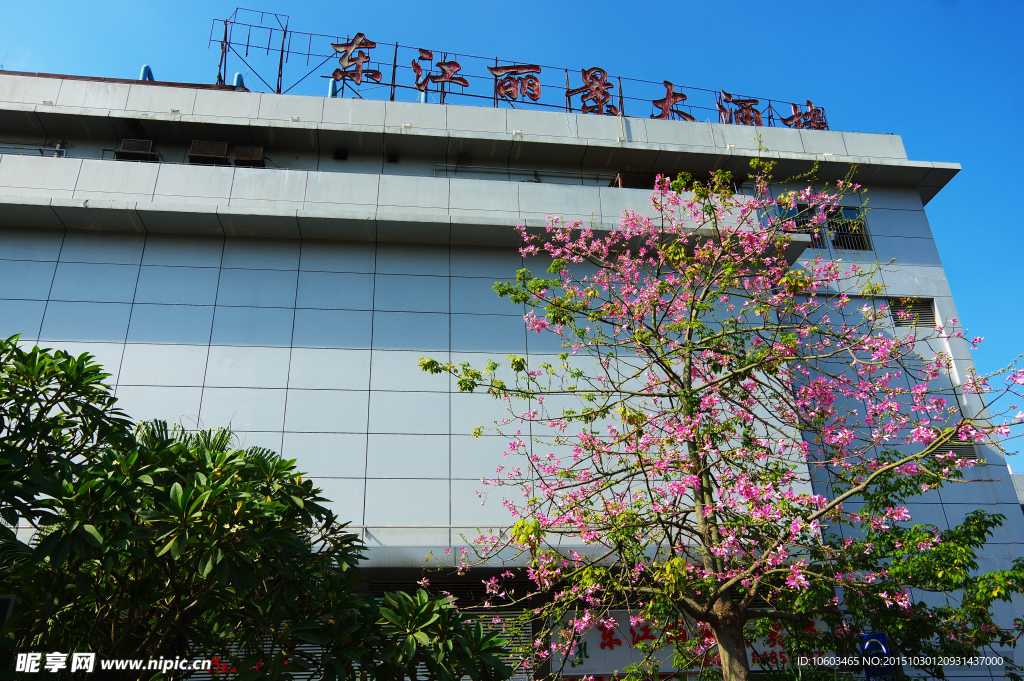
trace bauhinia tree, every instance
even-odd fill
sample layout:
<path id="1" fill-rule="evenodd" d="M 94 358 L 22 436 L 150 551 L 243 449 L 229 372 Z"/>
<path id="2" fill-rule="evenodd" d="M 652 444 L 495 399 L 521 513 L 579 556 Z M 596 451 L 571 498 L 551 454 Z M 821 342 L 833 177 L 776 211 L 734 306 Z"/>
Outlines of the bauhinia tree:
<path id="1" fill-rule="evenodd" d="M 628 212 L 615 232 L 554 220 L 539 234 L 522 228 L 523 255 L 550 258 L 547 276 L 524 269 L 494 290 L 526 308 L 529 330 L 558 335 L 565 351 L 556 360 L 531 366 L 522 356 L 480 367 L 420 360 L 424 371 L 453 374 L 462 391 L 485 390 L 508 404 L 509 416 L 497 426 L 508 438 L 509 463 L 484 484 L 511 510 L 510 529 L 477 539 L 483 558 L 521 551 L 544 604 L 529 611 L 549 628 L 534 640 L 534 660 L 558 674 L 588 629 L 613 623 L 614 610 L 660 633 L 632 674 L 654 674 L 660 649 L 673 647 L 677 667 L 710 669 L 715 660 L 728 681 L 750 678 L 747 643 L 781 625 L 804 650 L 855 652 L 859 632 L 884 631 L 902 655 L 971 657 L 999 643 L 1012 643 L 1021 630 L 998 626 L 991 607 L 1024 589 L 1024 560 L 991 572 L 979 571 L 978 552 L 1005 518 L 976 510 L 948 529 L 914 523 L 906 503 L 969 481 L 974 460 L 954 454 L 965 441 L 998 448 L 1024 418 L 1011 403 L 1024 387 L 1024 371 L 1012 367 L 995 376 L 958 375 L 948 348 L 971 343 L 955 319 L 931 329 L 909 317 L 912 306 L 888 297 L 877 276 L 882 268 L 822 260 L 791 262 L 796 245 L 834 229 L 863 230 L 862 220 L 842 222 L 841 204 L 864 190 L 848 177 L 829 186 L 772 195 L 771 163 L 753 160 L 751 178 L 739 193 L 727 172 L 714 172 L 703 182 L 682 173 L 675 181 L 659 178 L 653 198 L 654 218 Z M 699 631 L 698 636 L 678 636 L 680 626 Z M 942 677 L 942 666 L 931 664 L 926 671 Z"/>

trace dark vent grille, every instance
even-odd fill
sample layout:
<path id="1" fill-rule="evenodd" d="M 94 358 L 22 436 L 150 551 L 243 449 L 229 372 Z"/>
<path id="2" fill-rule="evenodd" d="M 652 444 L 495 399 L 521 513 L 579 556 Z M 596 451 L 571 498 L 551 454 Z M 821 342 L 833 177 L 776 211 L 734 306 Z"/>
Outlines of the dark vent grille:
<path id="1" fill-rule="evenodd" d="M 952 452 L 956 457 L 970 460 L 978 460 L 978 454 L 975 444 L 967 441 L 951 441 L 937 450 L 937 454 L 945 454 Z"/>
<path id="2" fill-rule="evenodd" d="M 891 299 L 890 304 L 895 327 L 907 327 L 934 328 L 936 324 L 936 317 L 932 299 L 925 299 L 912 298 L 908 299 Z"/>

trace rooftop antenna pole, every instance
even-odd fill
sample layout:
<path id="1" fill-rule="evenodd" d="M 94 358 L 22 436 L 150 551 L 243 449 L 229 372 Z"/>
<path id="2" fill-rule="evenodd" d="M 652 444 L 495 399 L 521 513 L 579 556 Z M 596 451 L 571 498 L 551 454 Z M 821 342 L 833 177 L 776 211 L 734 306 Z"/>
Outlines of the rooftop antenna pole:
<path id="1" fill-rule="evenodd" d="M 280 52 L 279 66 L 276 93 L 281 95 L 282 89 L 283 65 L 285 51 L 285 41 L 287 34 L 287 24 L 286 22 L 282 35 L 282 39 Z"/>
<path id="2" fill-rule="evenodd" d="M 221 50 L 216 83 L 222 86 L 225 82 L 224 75 L 226 72 L 226 60 L 228 45 L 228 21 L 224 19 L 224 36 L 221 42 Z"/>
<path id="3" fill-rule="evenodd" d="M 341 86 L 340 97 L 343 98 L 345 97 L 345 90 L 346 80 L 344 76 L 342 76 L 341 81 Z M 350 36 L 346 36 L 346 43 L 349 43 L 351 40 Z"/>
<path id="4" fill-rule="evenodd" d="M 397 59 L 398 45 L 396 41 L 393 62 L 393 67 L 391 83 L 390 97 L 390 101 L 395 101 L 396 85 Z"/>

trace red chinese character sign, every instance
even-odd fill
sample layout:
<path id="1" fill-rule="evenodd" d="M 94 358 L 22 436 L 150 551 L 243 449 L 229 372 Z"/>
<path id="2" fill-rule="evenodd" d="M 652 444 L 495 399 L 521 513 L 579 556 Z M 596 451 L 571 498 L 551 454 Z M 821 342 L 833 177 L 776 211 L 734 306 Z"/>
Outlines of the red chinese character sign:
<path id="1" fill-rule="evenodd" d="M 541 85 L 539 79 L 535 74 L 541 73 L 541 67 L 537 65 L 514 65 L 516 66 L 487 67 L 495 78 L 495 93 L 497 97 L 512 101 L 517 101 L 521 95 L 525 101 L 527 97 L 536 102 L 541 97 Z"/>
<path id="2" fill-rule="evenodd" d="M 425 91 L 429 83 L 429 76 L 421 78 L 425 70 L 419 62 L 422 61 L 433 61 L 433 55 L 432 51 L 427 50 L 420 48 L 418 58 L 413 60 L 411 65 L 414 73 L 414 87 L 421 92 Z"/>
<path id="3" fill-rule="evenodd" d="M 613 650 L 618 646 L 622 646 L 622 639 L 615 636 L 616 631 L 613 627 L 606 625 L 601 625 L 596 628 L 601 634 L 601 638 L 600 649 L 606 649 Z"/>
<path id="4" fill-rule="evenodd" d="M 635 647 L 638 644 L 644 641 L 654 641 L 658 639 L 651 631 L 652 627 L 649 625 L 637 625 L 637 627 L 630 627 L 631 645 Z"/>
<path id="5" fill-rule="evenodd" d="M 340 68 L 335 70 L 332 76 L 336 82 L 346 78 L 360 85 L 364 76 L 368 79 L 380 83 L 383 75 L 377 70 L 364 70 L 364 65 L 371 60 L 368 54 L 359 48 L 371 49 L 376 47 L 376 43 L 367 39 L 362 32 L 356 34 L 354 38 L 346 43 L 332 44 L 332 49 L 343 54 L 339 59 Z"/>
<path id="6" fill-rule="evenodd" d="M 564 673 L 571 676 L 607 675 L 641 661 L 650 653 L 650 645 L 659 639 L 662 631 L 659 627 L 640 618 L 631 616 L 627 611 L 614 611 L 608 614 L 613 619 L 600 622 L 578 639 L 576 646 L 567 656 Z M 764 641 L 749 643 L 752 667 L 785 665 L 787 661 L 785 632 L 779 624 L 770 630 Z M 667 645 L 653 653 L 663 673 L 673 670 L 673 646 L 701 637 L 697 627 L 694 623 L 677 622 L 665 629 Z M 562 663 L 562 656 L 556 652 L 552 661 L 554 668 L 559 668 Z M 808 630 L 813 631 L 813 623 Z"/>
<path id="7" fill-rule="evenodd" d="M 433 51 L 419 48 L 419 56 L 412 61 L 412 69 L 414 73 L 414 87 L 421 92 L 426 90 L 428 83 L 454 83 L 468 88 L 470 82 L 464 77 L 456 74 L 463 68 L 458 62 L 450 60 L 438 62 L 436 66 L 441 71 L 440 75 L 427 73 L 424 77 L 425 70 L 419 62 L 424 61 L 434 61 Z"/>
<path id="8" fill-rule="evenodd" d="M 682 93 L 676 93 L 674 90 L 674 84 L 668 81 L 663 82 L 666 89 L 666 94 L 664 98 L 651 102 L 661 111 L 650 118 L 661 119 L 670 119 L 673 115 L 678 118 L 692 122 L 696 122 L 696 118 L 689 114 L 674 108 L 675 105 L 686 100 L 687 96 Z"/>
<path id="9" fill-rule="evenodd" d="M 598 67 L 582 69 L 575 88 L 566 72 L 565 102 L 544 101 L 541 77 L 544 68 L 537 64 L 507 63 L 481 64 L 484 58 L 464 56 L 461 62 L 443 53 L 436 62 L 434 51 L 391 44 L 396 50 L 392 66 L 391 99 L 395 98 L 396 88 L 406 88 L 423 93 L 436 84 L 440 93 L 439 102 L 444 103 L 446 94 L 477 96 L 482 94 L 444 88 L 446 83 L 469 89 L 471 79 L 484 77 L 484 67 L 493 79 L 493 104 L 498 107 L 501 101 L 512 107 L 522 104 L 591 114 L 625 116 L 621 77 L 615 85 L 606 69 Z M 785 126 L 793 129 L 828 130 L 824 110 L 807 100 L 806 104 L 784 103 L 735 95 L 723 90 L 713 93 L 705 90 L 687 89 L 689 96 L 671 81 L 663 80 L 660 85 L 650 81 L 633 80 L 629 87 L 633 101 L 651 103 L 651 119 L 697 122 L 698 118 L 714 120 L 716 111 L 718 123 L 751 126 Z M 370 51 L 379 45 L 360 32 L 349 40 L 331 45 L 339 57 L 339 65 L 330 76 L 336 81 L 348 80 L 355 86 L 361 85 L 364 79 L 382 84 L 383 73 L 370 67 Z M 401 63 L 411 64 L 401 56 L 403 50 L 411 50 L 412 82 L 398 75 Z M 701 103 L 689 100 L 695 94 L 715 100 Z M 792 115 L 782 115 L 779 108 L 784 104 L 792 109 Z M 554 92 L 548 84 L 549 99 Z M 338 90 L 332 87 L 330 97 Z M 421 93 L 419 101 L 427 100 Z"/>
<path id="10" fill-rule="evenodd" d="M 761 112 L 755 108 L 761 102 L 757 99 L 743 99 L 721 90 L 717 103 L 720 123 L 731 124 L 759 126 L 763 125 Z"/>
<path id="11" fill-rule="evenodd" d="M 798 129 L 827 130 L 827 125 L 822 108 L 815 108 L 813 102 L 807 100 L 806 104 L 807 112 L 802 112 L 798 104 L 791 104 L 793 115 L 781 119 L 786 126 L 791 128 Z"/>
<path id="12" fill-rule="evenodd" d="M 441 70 L 441 74 L 429 76 L 432 83 L 452 83 L 460 85 L 464 87 L 469 87 L 469 82 L 464 76 L 455 75 L 461 70 L 461 66 L 458 62 L 449 60 L 437 63 L 437 67 Z"/>
<path id="13" fill-rule="evenodd" d="M 585 114 L 590 113 L 595 113 L 599 115 L 619 115 L 619 108 L 609 103 L 612 97 L 609 91 L 615 86 L 607 83 L 608 75 L 604 69 L 594 67 L 581 71 L 584 86 L 567 91 L 567 99 L 581 93 L 581 112 Z"/>

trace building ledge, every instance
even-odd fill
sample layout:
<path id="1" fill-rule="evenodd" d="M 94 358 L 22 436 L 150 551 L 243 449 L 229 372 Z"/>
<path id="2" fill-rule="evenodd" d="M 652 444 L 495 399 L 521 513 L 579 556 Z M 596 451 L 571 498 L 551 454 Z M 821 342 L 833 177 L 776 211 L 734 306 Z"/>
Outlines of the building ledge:
<path id="1" fill-rule="evenodd" d="M 749 170 L 749 160 L 760 155 L 777 161 L 776 178 L 805 174 L 817 162 L 819 179 L 830 182 L 845 176 L 852 164 L 858 166 L 854 177 L 863 183 L 917 187 L 925 204 L 961 170 L 958 164 L 907 160 L 900 136 L 849 132 L 800 130 L 478 107 L 296 96 L 233 91 L 232 86 L 205 86 L 0 72 L 0 127 L 24 138 L 71 139 L 78 135 L 113 146 L 122 138 L 145 136 L 183 146 L 193 139 L 216 139 L 237 144 L 259 144 L 307 155 L 338 149 L 382 159 L 394 155 L 451 163 L 461 156 L 477 159 L 478 165 L 507 165 L 511 168 L 578 168 L 588 172 L 640 168 L 670 175 L 724 169 L 743 177 Z"/>

